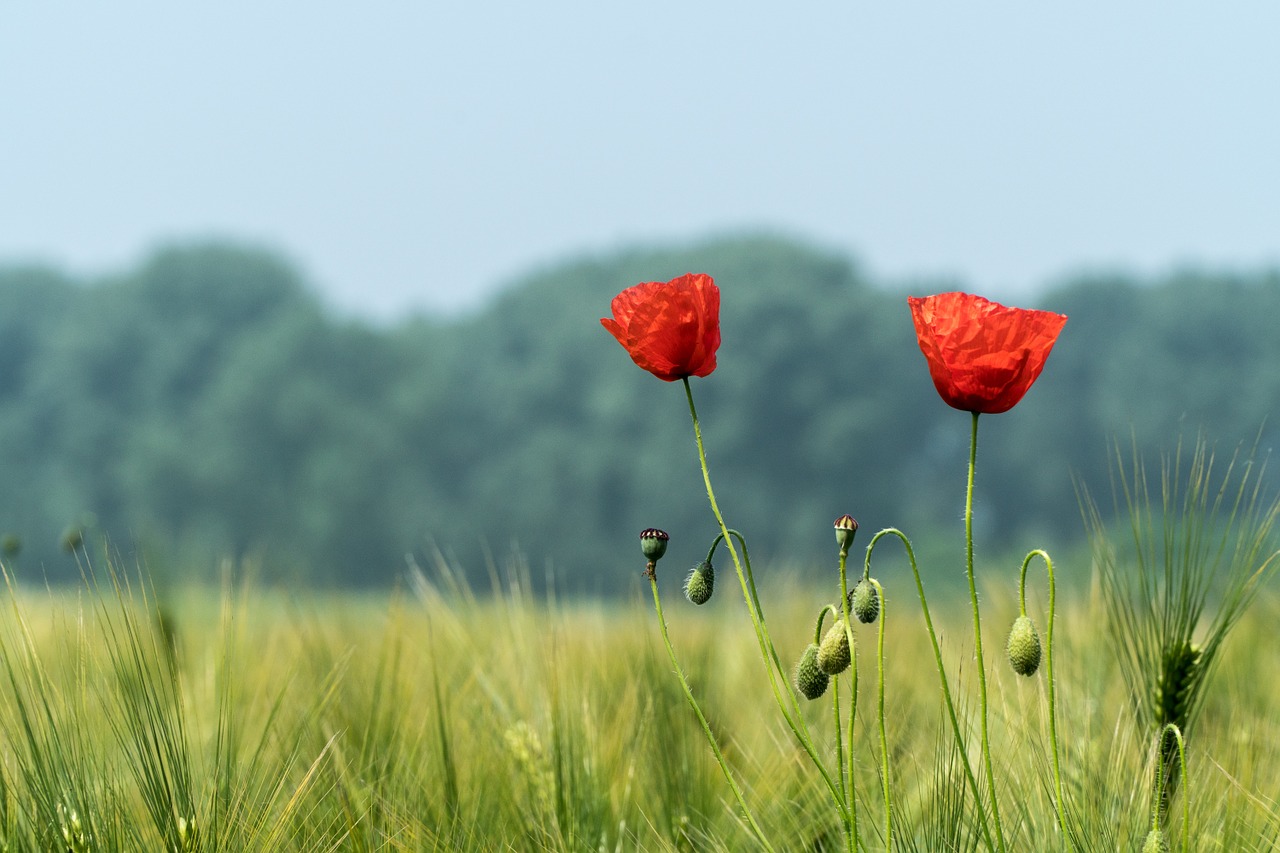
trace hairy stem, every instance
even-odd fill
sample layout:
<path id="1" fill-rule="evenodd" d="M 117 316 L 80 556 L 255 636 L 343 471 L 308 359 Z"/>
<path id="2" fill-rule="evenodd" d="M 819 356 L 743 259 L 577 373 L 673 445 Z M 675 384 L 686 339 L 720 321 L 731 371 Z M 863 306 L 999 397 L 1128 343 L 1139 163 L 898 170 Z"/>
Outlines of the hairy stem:
<path id="1" fill-rule="evenodd" d="M 730 553 L 756 635 L 760 652 L 775 700 L 788 726 L 822 777 L 845 822 L 849 821 L 849 816 L 836 781 L 821 760 L 804 721 L 799 702 L 790 687 L 789 679 L 769 635 L 751 570 L 745 542 L 740 533 L 727 527 L 717 502 L 710 478 L 701 428 L 688 377 L 683 382 L 694 431 L 701 470 L 710 506 L 719 528 L 719 533 Z M 741 557 L 734 542 L 735 536 L 743 549 Z M 784 690 L 793 709 L 791 711 L 783 699 Z"/>
<path id="2" fill-rule="evenodd" d="M 910 540 L 897 528 L 888 528 L 878 532 L 868 546 L 868 555 L 878 539 L 886 535 L 895 535 L 904 545 L 913 574 L 927 629 L 935 657 L 935 662 L 953 734 L 965 772 L 967 782 L 974 797 L 981 828 L 988 849 L 995 849 L 976 778 L 969 760 L 968 750 L 960 725 L 946 674 L 939 642 L 933 625 L 917 563 Z"/>
<path id="3" fill-rule="evenodd" d="M 981 749 L 998 844 L 1001 851 L 1006 850 L 998 804 L 998 798 L 989 741 L 988 706 L 988 694 L 981 636 L 981 623 L 974 571 L 973 546 L 973 500 L 979 412 L 972 412 L 971 435 L 965 511 L 966 572 L 972 610 L 976 662 L 979 684 Z"/>
<path id="4" fill-rule="evenodd" d="M 748 805 L 741 789 L 730 770 L 704 714 L 694 696 L 673 649 L 663 613 L 655 574 L 651 572 L 649 576 L 661 633 L 672 665 L 677 675 L 686 698 L 698 718 L 708 742 L 742 812 L 754 834 L 766 850 L 773 851 L 774 849 L 761 829 Z"/>
<path id="5" fill-rule="evenodd" d="M 1049 712 L 1049 724 L 1055 792 L 1055 804 L 1060 833 L 1064 843 L 1070 845 L 1071 841 L 1067 831 L 1060 767 L 1060 752 L 1056 722 L 1055 682 L 1053 663 L 1053 643 L 1056 606 L 1056 589 L 1052 559 L 1043 549 L 1036 549 L 1026 556 L 1022 565 L 1019 586 L 1019 599 L 1020 615 L 1026 616 L 1025 590 L 1027 569 L 1030 563 L 1037 556 L 1043 560 L 1047 569 L 1049 596 L 1046 642 L 1046 675 Z"/>

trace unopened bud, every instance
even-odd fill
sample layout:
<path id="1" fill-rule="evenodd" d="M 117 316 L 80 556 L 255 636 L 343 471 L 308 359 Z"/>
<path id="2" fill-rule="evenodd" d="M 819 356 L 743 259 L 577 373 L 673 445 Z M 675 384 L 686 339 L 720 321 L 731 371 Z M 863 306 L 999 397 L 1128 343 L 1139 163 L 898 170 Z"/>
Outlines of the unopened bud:
<path id="1" fill-rule="evenodd" d="M 829 675 L 823 671 L 818 662 L 819 648 L 816 644 L 810 643 L 806 648 L 797 665 L 794 678 L 796 687 L 803 696 L 810 700 L 817 699 L 825 693 L 829 682 Z"/>
<path id="2" fill-rule="evenodd" d="M 1010 664 L 1017 674 L 1030 677 L 1037 671 L 1041 658 L 1041 646 L 1038 634 L 1032 621 L 1027 616 L 1020 616 L 1014 622 L 1007 641 L 1007 653 Z"/>
<path id="3" fill-rule="evenodd" d="M 868 624 L 876 622 L 880 611 L 880 599 L 876 586 L 867 579 L 862 579 L 850 593 L 849 604 L 850 609 L 861 623 Z"/>
<path id="4" fill-rule="evenodd" d="M 708 561 L 703 561 L 695 566 L 691 571 L 685 582 L 685 595 L 694 605 L 701 605 L 707 602 L 713 594 L 715 573 L 712 564 Z"/>
<path id="5" fill-rule="evenodd" d="M 851 652 L 848 637 L 843 620 L 837 620 L 835 624 L 828 630 L 819 647 L 817 659 L 818 664 L 822 671 L 829 675 L 838 675 L 849 667 L 851 660 Z"/>

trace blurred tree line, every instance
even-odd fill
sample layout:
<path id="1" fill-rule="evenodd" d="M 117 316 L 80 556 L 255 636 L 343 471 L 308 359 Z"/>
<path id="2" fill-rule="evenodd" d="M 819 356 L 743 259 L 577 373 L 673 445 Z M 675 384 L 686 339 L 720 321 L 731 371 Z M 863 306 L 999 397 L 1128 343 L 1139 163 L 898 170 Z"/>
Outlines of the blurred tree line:
<path id="1" fill-rule="evenodd" d="M 721 284 L 723 342 L 716 374 L 693 382 L 721 504 L 730 523 L 747 533 L 757 560 L 826 566 L 832 555 L 831 520 L 850 511 L 868 532 L 891 525 L 958 544 L 969 418 L 940 403 L 915 342 L 903 286 L 876 285 L 846 257 L 773 237 L 740 237 L 675 249 L 636 250 L 574 261 L 533 275 L 472 315 L 449 320 L 418 316 L 381 328 L 328 311 L 293 269 L 270 253 L 220 245 L 171 248 L 121 276 L 85 282 L 39 268 L 0 268 L 0 458 L 8 487 L 0 492 L 0 528 L 20 577 L 59 580 L 79 575 L 64 535 L 82 529 L 89 559 L 103 543 L 157 571 L 212 573 L 222 557 L 255 562 L 266 576 L 322 584 L 386 584 L 403 572 L 406 556 L 439 546 L 482 579 L 491 558 L 518 548 L 563 590 L 606 593 L 628 587 L 622 577 L 640 569 L 636 533 L 651 525 L 671 531 L 675 560 L 697 561 L 713 535 L 682 390 L 640 371 L 598 323 L 615 292 L 637 282 L 705 270 Z M 1080 540 L 1076 481 L 1109 499 L 1109 456 L 1116 443 L 1163 450 L 1201 431 L 1224 452 L 1261 434 L 1264 450 L 1276 440 L 1270 411 L 1280 400 L 1280 276 L 1187 273 L 1152 282 L 1097 276 L 1062 283 L 1035 303 L 1071 317 L 1040 381 L 1012 413 L 982 419 L 977 495 L 979 542 L 1018 550 Z M 913 294 L 956 289 L 948 282 L 917 282 Z"/>

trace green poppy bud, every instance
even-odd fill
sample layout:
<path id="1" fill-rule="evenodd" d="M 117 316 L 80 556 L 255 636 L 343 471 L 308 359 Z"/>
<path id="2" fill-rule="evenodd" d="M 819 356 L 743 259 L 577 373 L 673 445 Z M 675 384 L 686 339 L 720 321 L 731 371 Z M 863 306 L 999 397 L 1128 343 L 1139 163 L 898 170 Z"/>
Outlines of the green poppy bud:
<path id="1" fill-rule="evenodd" d="M 862 579 L 849 594 L 849 608 L 862 624 L 871 624 L 877 621 L 880 610 L 880 602 L 878 592 L 874 584 L 867 579 Z"/>
<path id="2" fill-rule="evenodd" d="M 692 569 L 685 582 L 685 596 L 695 605 L 705 604 L 713 595 L 715 573 L 712 564 L 708 561 L 702 561 Z"/>
<path id="3" fill-rule="evenodd" d="M 649 562 L 656 563 L 665 554 L 669 540 L 669 535 L 664 531 L 654 528 L 649 528 L 642 531 L 640 535 L 642 553 Z"/>
<path id="4" fill-rule="evenodd" d="M 835 624 L 828 630 L 819 647 L 817 658 L 817 662 L 821 670 L 828 675 L 838 675 L 849 667 L 851 660 L 851 651 L 843 620 L 837 620 Z"/>
<path id="5" fill-rule="evenodd" d="M 1162 831 L 1158 829 L 1152 829 L 1148 834 L 1141 849 L 1143 853 L 1169 853 L 1170 849 Z"/>
<path id="6" fill-rule="evenodd" d="M 816 644 L 810 643 L 803 653 L 796 667 L 794 678 L 795 684 L 799 692 L 809 700 L 817 699 L 825 693 L 829 682 L 829 675 L 823 671 L 818 662 L 819 648 Z"/>
<path id="7" fill-rule="evenodd" d="M 846 554 L 853 543 L 858 527 L 857 521 L 851 515 L 845 514 L 837 519 L 834 523 L 836 538 L 842 554 Z"/>
<path id="8" fill-rule="evenodd" d="M 1032 621 L 1027 616 L 1020 616 L 1014 622 L 1007 641 L 1007 653 L 1010 664 L 1017 674 L 1030 677 L 1037 671 L 1041 658 L 1041 646 L 1038 634 Z"/>

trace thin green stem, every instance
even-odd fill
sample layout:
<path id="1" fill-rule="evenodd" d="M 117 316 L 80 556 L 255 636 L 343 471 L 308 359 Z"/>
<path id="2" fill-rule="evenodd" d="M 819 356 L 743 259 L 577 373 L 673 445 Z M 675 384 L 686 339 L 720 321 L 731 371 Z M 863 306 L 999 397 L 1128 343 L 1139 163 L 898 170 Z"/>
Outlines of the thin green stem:
<path id="1" fill-rule="evenodd" d="M 692 692 L 682 668 L 677 659 L 670 641 L 667 627 L 663 613 L 655 574 L 651 572 L 649 577 L 662 637 L 671 661 L 688 702 L 696 714 L 715 757 L 751 829 L 766 850 L 773 851 L 774 849 L 758 824 L 745 798 L 741 789 L 731 772 L 718 745 L 717 741 L 701 709 Z"/>
<path id="2" fill-rule="evenodd" d="M 827 613 L 832 610 L 831 605 L 824 605 L 819 614 L 815 622 L 814 635 L 814 644 L 821 644 L 823 626 Z"/>
<path id="3" fill-rule="evenodd" d="M 835 742 L 836 766 L 842 770 L 839 774 L 839 789 L 843 808 L 848 799 L 848 793 L 845 776 L 842 769 L 844 765 L 843 744 L 843 738 L 841 730 L 841 719 L 839 695 L 839 678 L 831 678 L 832 696 L 833 727 L 835 732 Z M 845 824 L 847 833 L 849 829 L 849 823 L 846 819 Z"/>
<path id="4" fill-rule="evenodd" d="M 913 574 L 927 629 L 935 657 L 935 661 L 953 734 L 964 768 L 967 782 L 975 799 L 981 829 L 988 849 L 995 849 L 976 778 L 969 760 L 968 750 L 960 725 L 946 674 L 939 642 L 933 625 L 915 555 L 909 539 L 897 528 L 888 528 L 878 532 L 869 544 L 867 558 L 869 562 L 872 547 L 884 535 L 895 535 L 904 545 Z"/>
<path id="5" fill-rule="evenodd" d="M 884 802 L 885 850 L 892 850 L 892 801 L 885 710 L 885 677 L 884 654 L 885 627 L 887 612 L 887 603 L 883 588 L 877 580 L 869 578 L 869 573 L 864 575 L 875 588 L 879 597 L 880 606 L 877 645 L 878 678 L 877 691 L 877 711 L 882 765 L 881 770 Z"/>
<path id="6" fill-rule="evenodd" d="M 981 636 L 981 623 L 974 571 L 973 544 L 973 500 L 979 412 L 972 412 L 971 435 L 965 510 L 966 573 L 972 608 L 976 663 L 979 683 L 981 748 L 999 849 L 1006 850 L 998 804 L 998 798 L 989 741 L 988 706 L 988 696 Z"/>
<path id="7" fill-rule="evenodd" d="M 1056 589 L 1052 559 L 1043 549 L 1036 549 L 1029 553 L 1023 561 L 1020 575 L 1019 590 L 1020 615 L 1026 616 L 1025 591 L 1027 570 L 1032 559 L 1038 556 L 1044 561 L 1047 570 L 1049 594 L 1046 646 L 1046 673 L 1049 714 L 1049 724 L 1055 792 L 1055 804 L 1060 832 L 1064 842 L 1070 847 L 1071 841 L 1067 831 L 1065 808 L 1060 769 L 1060 751 L 1056 723 L 1055 681 L 1053 663 L 1053 643 L 1056 606 Z"/>
<path id="8" fill-rule="evenodd" d="M 841 548 L 839 556 L 840 599 L 841 619 L 849 649 L 851 673 L 850 677 L 851 689 L 847 735 L 848 747 L 845 757 L 846 765 L 843 772 L 847 779 L 847 803 L 849 816 L 848 833 L 851 849 L 858 839 L 855 773 L 854 727 L 856 716 L 858 683 L 856 650 L 853 637 L 850 617 L 846 566 L 848 553 L 847 548 Z M 839 720 L 837 717 L 836 726 L 837 743 L 840 736 Z"/>
<path id="9" fill-rule="evenodd" d="M 799 702 L 791 689 L 788 677 L 769 635 L 750 568 L 745 542 L 740 533 L 727 527 L 717 502 L 710 478 L 702 433 L 688 377 L 683 382 L 694 431 L 701 470 L 710 506 L 719 528 L 719 533 L 730 553 L 756 635 L 760 652 L 776 703 L 789 727 L 822 777 L 844 820 L 849 821 L 840 790 L 820 758 L 804 721 Z M 778 683 L 785 685 L 785 692 L 794 710 L 794 715 L 788 708 L 782 697 L 783 690 Z M 732 537 L 737 538 L 743 549 L 743 557 L 739 554 Z"/>
<path id="10" fill-rule="evenodd" d="M 744 536 L 738 531 L 729 527 L 726 532 L 737 540 L 742 550 L 742 562 L 747 583 L 744 589 L 744 596 L 749 590 L 748 610 L 754 609 L 754 615 L 766 632 L 759 646 L 762 656 L 767 653 L 772 660 L 774 669 L 769 671 L 766 659 L 766 670 L 777 702 L 785 720 L 826 782 L 830 793 L 835 797 L 835 786 L 826 767 L 820 761 L 796 694 L 791 688 L 791 683 L 774 646 L 768 636 L 765 620 L 753 574 L 749 551 Z M 783 691 L 776 686 L 779 682 L 786 686 L 785 692 L 794 707 L 794 718 L 782 702 L 780 696 Z M 717 539 L 725 539 L 724 534 L 718 534 Z"/>

